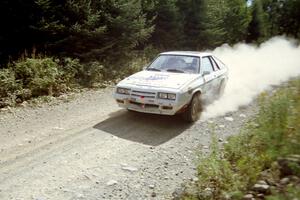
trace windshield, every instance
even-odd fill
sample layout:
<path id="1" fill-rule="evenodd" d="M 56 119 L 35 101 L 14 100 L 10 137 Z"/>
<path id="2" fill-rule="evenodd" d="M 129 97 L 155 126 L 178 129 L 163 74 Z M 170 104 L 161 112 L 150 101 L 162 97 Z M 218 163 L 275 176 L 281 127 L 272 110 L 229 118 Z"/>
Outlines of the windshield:
<path id="1" fill-rule="evenodd" d="M 200 58 L 195 56 L 174 55 L 173 55 L 161 55 L 145 70 L 154 71 L 163 71 L 179 73 L 198 73 L 199 71 L 199 64 Z"/>

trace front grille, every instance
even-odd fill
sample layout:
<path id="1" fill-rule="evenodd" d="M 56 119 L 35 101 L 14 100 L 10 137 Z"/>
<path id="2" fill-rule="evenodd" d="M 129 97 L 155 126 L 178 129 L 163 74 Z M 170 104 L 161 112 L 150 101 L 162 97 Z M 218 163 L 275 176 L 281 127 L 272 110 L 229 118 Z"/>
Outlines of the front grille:
<path id="1" fill-rule="evenodd" d="M 135 93 L 146 94 L 155 95 L 156 93 L 155 92 L 151 92 L 141 91 L 134 90 L 131 92 Z"/>
<path id="2" fill-rule="evenodd" d="M 156 97 L 156 93 L 154 92 L 141 91 L 137 90 L 132 90 L 131 95 L 131 96 L 138 97 L 148 98 L 152 99 Z"/>

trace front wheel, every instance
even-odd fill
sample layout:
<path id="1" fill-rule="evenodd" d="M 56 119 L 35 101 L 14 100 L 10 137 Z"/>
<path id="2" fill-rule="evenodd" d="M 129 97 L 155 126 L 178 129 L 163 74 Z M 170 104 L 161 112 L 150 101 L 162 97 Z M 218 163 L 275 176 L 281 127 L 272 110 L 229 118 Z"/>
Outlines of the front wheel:
<path id="1" fill-rule="evenodd" d="M 184 119 L 189 122 L 193 122 L 197 121 L 200 117 L 202 110 L 202 105 L 199 92 L 198 94 L 197 92 L 193 97 L 190 103 L 187 108 L 187 109 L 183 114 Z"/>

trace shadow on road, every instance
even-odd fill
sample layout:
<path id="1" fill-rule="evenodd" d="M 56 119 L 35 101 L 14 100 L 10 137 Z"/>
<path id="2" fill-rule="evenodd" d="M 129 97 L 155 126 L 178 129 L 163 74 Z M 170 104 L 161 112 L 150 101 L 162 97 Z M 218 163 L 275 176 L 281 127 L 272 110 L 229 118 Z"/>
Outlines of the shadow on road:
<path id="1" fill-rule="evenodd" d="M 191 126 L 187 123 L 179 116 L 164 116 L 158 115 L 131 112 L 124 110 L 123 110 L 110 114 L 110 118 L 94 126 L 94 128 L 104 131 L 120 138 L 144 144 L 153 146 L 157 146 L 166 142 L 177 136 Z"/>

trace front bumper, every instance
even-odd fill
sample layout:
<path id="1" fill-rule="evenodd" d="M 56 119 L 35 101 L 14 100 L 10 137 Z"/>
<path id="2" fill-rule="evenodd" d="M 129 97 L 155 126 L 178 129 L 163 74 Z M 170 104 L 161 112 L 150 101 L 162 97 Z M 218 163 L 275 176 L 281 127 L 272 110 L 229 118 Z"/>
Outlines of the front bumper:
<path id="1" fill-rule="evenodd" d="M 186 105 L 187 104 L 183 101 L 178 101 L 179 97 L 175 100 L 171 100 L 161 99 L 157 98 L 157 92 L 151 91 L 141 91 L 133 90 L 130 95 L 126 95 L 115 93 L 114 96 L 117 102 L 120 107 L 139 112 L 156 114 L 167 115 L 174 115 Z"/>

